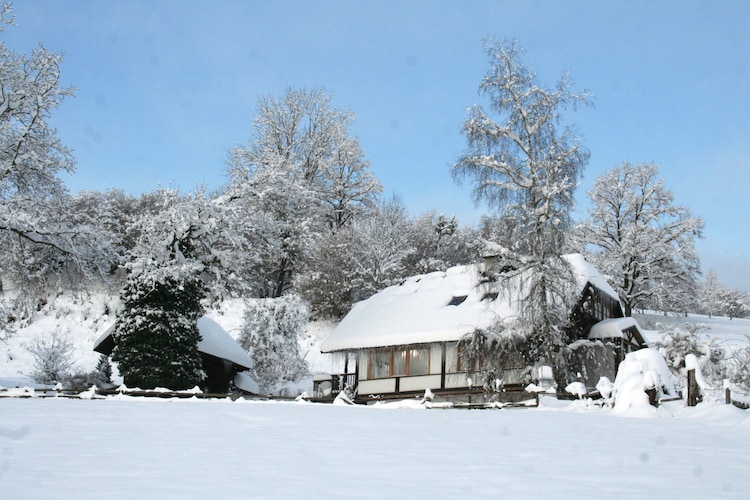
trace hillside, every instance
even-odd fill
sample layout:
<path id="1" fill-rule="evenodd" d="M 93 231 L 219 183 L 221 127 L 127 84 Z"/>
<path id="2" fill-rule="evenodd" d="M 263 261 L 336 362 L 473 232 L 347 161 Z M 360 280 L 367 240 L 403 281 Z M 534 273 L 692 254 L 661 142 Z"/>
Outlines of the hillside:
<path id="1" fill-rule="evenodd" d="M 54 332 L 70 340 L 72 347 L 74 368 L 86 372 L 94 370 L 100 355 L 93 351 L 94 342 L 115 320 L 114 312 L 119 306 L 119 300 L 116 296 L 105 293 L 95 293 L 85 297 L 76 297 L 66 293 L 51 300 L 35 314 L 32 322 L 23 328 L 19 328 L 7 342 L 0 342 L 0 386 L 32 385 L 29 375 L 34 371 L 34 358 L 26 347 L 38 339 L 49 337 Z M 300 350 L 312 373 L 332 371 L 331 357 L 320 353 L 318 346 L 336 324 L 324 321 L 309 323 L 307 335 L 300 339 Z M 208 311 L 206 315 L 216 320 L 235 340 L 239 335 L 243 320 L 244 306 L 240 299 L 224 302 L 219 308 Z M 294 395 L 302 391 L 312 391 L 312 381 L 302 380 L 295 386 L 286 388 L 287 394 Z M 121 381 L 115 372 L 115 382 Z"/>

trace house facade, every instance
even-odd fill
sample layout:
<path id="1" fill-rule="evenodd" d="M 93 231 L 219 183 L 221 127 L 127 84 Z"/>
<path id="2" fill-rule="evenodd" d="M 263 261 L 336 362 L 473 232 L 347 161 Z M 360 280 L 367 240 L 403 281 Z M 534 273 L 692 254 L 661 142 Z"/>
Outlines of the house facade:
<path id="1" fill-rule="evenodd" d="M 517 313 L 516 297 L 509 296 L 507 289 L 490 279 L 485 264 L 452 267 L 444 272 L 435 272 L 410 278 L 398 285 L 390 287 L 356 304 L 321 346 L 322 352 L 342 354 L 346 366 L 341 385 L 356 386 L 358 400 L 365 401 L 380 398 L 407 397 L 419 394 L 428 389 L 437 396 L 458 400 L 485 393 L 482 384 L 472 378 L 459 342 L 465 335 L 513 319 Z M 614 379 L 616 366 L 626 353 L 646 345 L 635 320 L 625 318 L 616 293 L 601 275 L 578 254 L 564 256 L 575 278 L 578 300 L 571 313 L 572 330 L 570 335 L 573 340 L 589 339 L 589 334 L 593 332 L 600 348 L 592 355 L 581 356 L 581 370 L 596 384 L 599 375 L 595 371 Z M 503 359 L 502 373 L 498 374 L 498 388 L 508 393 L 520 393 L 531 381 L 523 360 Z"/>

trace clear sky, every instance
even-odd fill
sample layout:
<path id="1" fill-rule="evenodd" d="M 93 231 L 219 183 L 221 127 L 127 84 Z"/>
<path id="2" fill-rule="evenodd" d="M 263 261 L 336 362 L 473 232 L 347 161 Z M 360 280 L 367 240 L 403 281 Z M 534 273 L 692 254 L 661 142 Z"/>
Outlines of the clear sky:
<path id="1" fill-rule="evenodd" d="M 64 53 L 63 82 L 79 90 L 54 112 L 52 120 L 63 142 L 74 150 L 78 171 L 65 179 L 71 191 L 119 188 L 136 195 L 162 185 L 189 191 L 201 184 L 216 190 L 224 184 L 227 153 L 234 145 L 247 144 L 259 94 L 282 95 L 287 88 L 322 87 L 335 94 L 334 104 L 357 114 L 354 131 L 386 192 L 400 194 L 413 214 L 429 211 L 456 215 L 461 223 L 473 223 L 487 209 L 473 205 L 469 187 L 454 185 L 449 168 L 466 146 L 460 129 L 468 107 L 480 101 L 476 88 L 489 66 L 481 45 L 484 37 L 517 38 L 526 49 L 525 62 L 534 67 L 543 83 L 553 84 L 562 72 L 569 69 L 577 87 L 594 93 L 596 105 L 565 116 L 579 130 L 592 155 L 577 196 L 581 213 L 587 208 L 586 192 L 599 175 L 624 161 L 656 163 L 675 200 L 706 220 L 705 237 L 698 246 L 704 270 L 716 269 L 724 285 L 750 289 L 750 2 L 739 0 L 707 1 L 407 1 L 74 1 L 14 0 L 17 25 L 0 35 L 11 49 L 26 53 L 41 42 L 50 50 Z"/>

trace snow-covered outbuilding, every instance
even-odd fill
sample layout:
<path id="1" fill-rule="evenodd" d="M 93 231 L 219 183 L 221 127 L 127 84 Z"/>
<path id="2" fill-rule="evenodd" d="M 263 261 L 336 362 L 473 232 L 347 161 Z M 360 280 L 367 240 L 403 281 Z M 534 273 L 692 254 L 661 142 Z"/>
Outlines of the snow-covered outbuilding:
<path id="1" fill-rule="evenodd" d="M 220 394 L 227 393 L 231 381 L 244 390 L 257 393 L 257 386 L 244 372 L 253 367 L 253 361 L 251 357 L 220 325 L 210 318 L 203 316 L 196 322 L 201 339 L 196 346 L 201 357 L 203 370 L 206 374 L 203 390 L 207 392 Z M 115 346 L 114 335 L 115 322 L 110 327 L 106 329 L 94 343 L 94 351 L 110 356 Z"/>
<path id="2" fill-rule="evenodd" d="M 389 287 L 356 304 L 320 347 L 323 353 L 342 353 L 346 363 L 345 371 L 354 371 L 343 375 L 346 385 L 356 385 L 359 399 L 364 400 L 373 395 L 384 397 L 399 397 L 417 394 L 429 389 L 436 395 L 451 396 L 483 391 L 471 378 L 462 360 L 459 342 L 465 335 L 480 329 L 489 329 L 500 321 L 512 319 L 517 313 L 515 297 L 510 297 L 505 287 L 491 279 L 486 271 L 488 263 L 452 267 L 444 272 L 434 272 L 405 279 L 401 284 Z M 600 342 L 596 362 L 597 370 L 605 373 L 590 374 L 587 385 L 594 386 L 601 374 L 614 379 L 616 368 L 626 353 L 644 347 L 646 343 L 634 319 L 622 317 L 623 311 L 616 292 L 595 268 L 579 254 L 563 256 L 575 277 L 577 301 L 570 314 L 574 339 L 587 339 L 589 335 Z M 530 382 L 526 378 L 525 367 L 504 367 L 502 378 L 506 390 L 521 390 Z"/>

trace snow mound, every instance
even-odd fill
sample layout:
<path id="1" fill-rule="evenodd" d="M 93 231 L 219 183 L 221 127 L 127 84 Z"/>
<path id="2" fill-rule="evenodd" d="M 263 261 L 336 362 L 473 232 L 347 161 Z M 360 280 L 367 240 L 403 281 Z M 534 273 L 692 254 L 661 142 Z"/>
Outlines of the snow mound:
<path id="1" fill-rule="evenodd" d="M 572 382 L 565 387 L 565 391 L 570 394 L 577 396 L 580 399 L 584 398 L 587 394 L 587 390 L 585 385 L 580 382 Z"/>
<path id="2" fill-rule="evenodd" d="M 656 408 L 650 405 L 646 390 L 656 389 L 657 398 L 667 395 L 677 394 L 675 389 L 677 385 L 664 357 L 654 348 L 646 348 L 627 354 L 625 360 L 620 363 L 612 392 L 615 400 L 614 413 L 634 417 L 651 417 L 656 415 Z"/>

